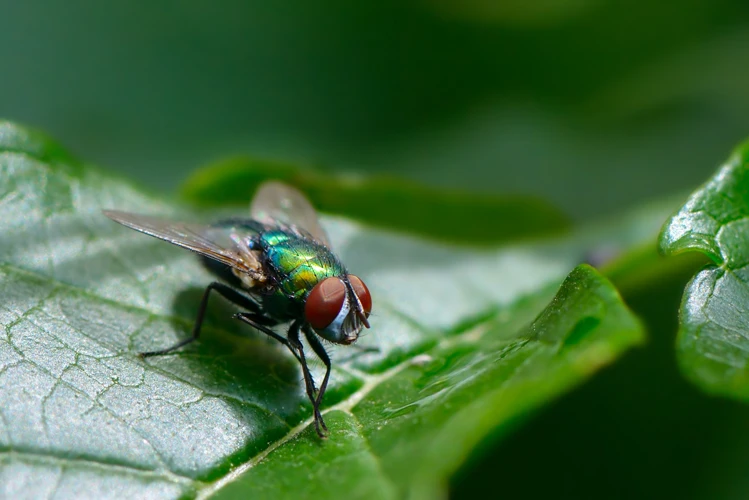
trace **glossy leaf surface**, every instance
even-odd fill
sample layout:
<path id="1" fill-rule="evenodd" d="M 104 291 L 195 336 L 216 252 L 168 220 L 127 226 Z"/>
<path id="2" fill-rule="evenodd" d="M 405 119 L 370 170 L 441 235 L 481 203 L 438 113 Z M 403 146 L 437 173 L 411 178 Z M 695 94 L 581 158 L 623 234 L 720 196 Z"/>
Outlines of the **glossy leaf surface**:
<path id="1" fill-rule="evenodd" d="M 101 214 L 102 207 L 200 221 L 216 216 L 153 197 L 119 179 L 79 164 L 46 139 L 5 123 L 0 127 L 0 174 L 4 180 L 0 194 L 0 275 L 2 279 L 0 362 L 0 489 L 3 496 L 26 492 L 67 497 L 187 497 L 237 493 L 257 495 L 331 493 L 347 496 L 396 496 L 406 491 L 425 497 L 441 491 L 450 475 L 488 433 L 501 432 L 536 408 L 574 386 L 642 339 L 641 327 L 624 306 L 610 283 L 590 267 L 577 267 L 549 305 L 565 275 L 600 245 L 622 249 L 649 240 L 653 220 L 634 217 L 558 239 L 480 250 L 452 247 L 369 229 L 343 219 L 322 220 L 346 266 L 366 281 L 375 300 L 371 330 L 359 343 L 378 352 L 339 348 L 332 351 L 336 368 L 324 406 L 333 434 L 324 442 L 314 437 L 298 368 L 285 350 L 230 320 L 232 307 L 214 299 L 201 341 L 174 355 L 142 361 L 134 353 L 167 345 L 188 334 L 202 289 L 212 278 L 188 252 L 117 226 Z"/>
<path id="2" fill-rule="evenodd" d="M 680 364 L 685 374 L 706 390 L 743 399 L 749 398 L 749 318 L 746 313 L 749 308 L 749 144 L 738 148 L 729 159 L 708 182 L 692 194 L 682 209 L 668 221 L 661 235 L 661 250 L 670 255 L 694 250 L 705 253 L 713 263 L 700 271 L 687 286 L 680 311 L 680 328 L 677 342 Z"/>

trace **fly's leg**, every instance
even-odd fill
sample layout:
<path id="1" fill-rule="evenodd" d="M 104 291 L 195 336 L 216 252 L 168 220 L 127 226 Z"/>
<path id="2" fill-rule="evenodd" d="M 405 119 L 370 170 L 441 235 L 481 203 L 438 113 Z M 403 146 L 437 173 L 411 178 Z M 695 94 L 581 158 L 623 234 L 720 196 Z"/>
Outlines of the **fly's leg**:
<path id="1" fill-rule="evenodd" d="M 304 354 L 303 347 L 299 339 L 299 328 L 297 324 L 297 327 L 289 330 L 289 334 L 290 340 L 298 346 L 299 353 L 301 358 L 300 363 L 302 366 L 306 382 L 308 380 L 307 394 L 313 406 L 313 412 L 316 430 L 319 436 L 324 438 L 328 429 L 319 410 L 319 393 L 315 388 L 313 379 L 308 367 L 306 359 Z M 327 383 L 327 374 L 324 382 L 325 386 Z M 318 394 L 317 398 L 315 395 L 316 391 Z M 305 337 L 307 330 L 305 327 Z"/>
<path id="2" fill-rule="evenodd" d="M 289 332 L 289 338 L 285 338 L 263 324 L 268 318 L 264 316 L 250 313 L 237 313 L 235 317 L 281 343 L 287 347 L 295 357 L 302 367 L 307 394 L 310 400 L 314 405 L 315 395 L 314 383 L 308 369 L 304 355 L 302 346 L 298 339 L 298 331 L 299 327 L 297 322 L 292 323 Z"/>
<path id="3" fill-rule="evenodd" d="M 317 336 L 307 327 L 304 328 L 305 337 L 313 350 L 326 366 L 326 372 L 316 398 L 314 402 L 315 414 L 320 415 L 319 408 L 326 390 L 331 371 L 331 361 L 329 356 Z M 327 428 L 322 420 L 321 415 L 320 420 L 323 428 L 327 431 Z"/>
<path id="4" fill-rule="evenodd" d="M 306 391 L 308 397 L 313 406 L 316 431 L 321 438 L 326 436 L 321 430 L 321 426 L 326 432 L 327 429 L 318 408 L 316 402 L 314 382 L 308 367 L 302 344 L 299 339 L 299 321 L 294 321 L 291 325 L 288 332 L 288 338 L 285 338 L 256 320 L 266 320 L 267 318 L 263 316 L 250 313 L 238 313 L 235 317 L 283 344 L 290 350 L 302 367 Z"/>
<path id="5" fill-rule="evenodd" d="M 201 329 L 210 294 L 214 290 L 231 302 L 246 309 L 259 313 L 261 308 L 256 302 L 229 286 L 219 282 L 213 282 L 207 286 L 200 303 L 197 316 L 194 324 L 191 336 L 178 342 L 170 347 L 160 350 L 138 353 L 142 358 L 166 354 L 178 349 L 198 339 L 200 334 Z"/>
<path id="6" fill-rule="evenodd" d="M 290 343 L 296 351 L 294 353 L 301 365 L 305 384 L 306 392 L 314 408 L 315 395 L 316 391 L 313 378 L 309 370 L 304 352 L 303 347 L 299 339 L 299 322 L 295 321 L 291 325 L 287 334 Z M 315 419 L 317 419 L 317 415 L 315 415 Z"/>
<path id="7" fill-rule="evenodd" d="M 241 312 L 234 315 L 235 318 L 240 320 L 286 346 L 300 363 L 302 362 L 296 350 L 296 346 L 293 346 L 291 342 L 286 338 L 280 335 L 271 329 L 270 326 L 274 326 L 277 322 L 261 314 Z"/>
<path id="8" fill-rule="evenodd" d="M 306 389 L 307 394 L 311 402 L 314 402 L 314 391 L 315 393 L 314 383 L 307 367 L 301 344 L 298 339 L 298 322 L 293 322 L 289 330 L 289 338 L 285 338 L 266 326 L 262 324 L 262 321 L 267 319 L 265 316 L 248 313 L 237 313 L 235 317 L 281 343 L 287 347 L 295 357 L 302 367 L 303 371 Z"/>

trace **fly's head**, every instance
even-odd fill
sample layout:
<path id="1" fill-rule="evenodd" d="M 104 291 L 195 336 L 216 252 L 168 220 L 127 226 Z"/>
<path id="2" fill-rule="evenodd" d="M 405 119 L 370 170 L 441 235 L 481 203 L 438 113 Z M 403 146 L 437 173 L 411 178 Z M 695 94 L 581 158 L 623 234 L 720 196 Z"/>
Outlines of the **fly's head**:
<path id="1" fill-rule="evenodd" d="M 354 275 L 349 274 L 343 277 L 333 277 L 327 278 L 318 283 L 311 291 L 306 299 L 304 314 L 307 321 L 318 335 L 331 342 L 348 345 L 356 341 L 363 326 L 369 328 L 368 317 L 371 311 L 372 301 L 370 293 L 366 286 L 361 279 Z"/>

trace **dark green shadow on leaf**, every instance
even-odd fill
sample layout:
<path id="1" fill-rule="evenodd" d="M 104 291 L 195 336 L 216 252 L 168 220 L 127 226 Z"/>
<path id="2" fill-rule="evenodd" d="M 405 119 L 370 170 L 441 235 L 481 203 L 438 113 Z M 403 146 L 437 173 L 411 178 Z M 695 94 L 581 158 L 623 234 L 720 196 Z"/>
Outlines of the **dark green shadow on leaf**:
<path id="1" fill-rule="evenodd" d="M 236 205 L 247 206 L 259 184 L 268 179 L 277 179 L 298 188 L 308 195 L 314 206 L 323 212 L 344 215 L 369 224 L 456 243 L 475 244 L 490 244 L 558 232 L 568 227 L 567 218 L 546 202 L 530 196 L 499 196 L 433 188 L 395 177 L 379 176 L 345 176 L 326 173 L 283 163 L 240 158 L 233 158 L 198 171 L 183 185 L 182 193 L 189 201 L 206 206 Z"/>
<path id="2" fill-rule="evenodd" d="M 749 142 L 737 148 L 728 160 L 709 181 L 692 194 L 683 207 L 665 224 L 660 237 L 660 250 L 668 255 L 691 251 L 698 251 L 708 256 L 713 262 L 696 275 L 686 288 L 680 310 L 680 325 L 677 344 L 680 365 L 684 374 L 708 392 L 749 400 L 749 271 Z"/>

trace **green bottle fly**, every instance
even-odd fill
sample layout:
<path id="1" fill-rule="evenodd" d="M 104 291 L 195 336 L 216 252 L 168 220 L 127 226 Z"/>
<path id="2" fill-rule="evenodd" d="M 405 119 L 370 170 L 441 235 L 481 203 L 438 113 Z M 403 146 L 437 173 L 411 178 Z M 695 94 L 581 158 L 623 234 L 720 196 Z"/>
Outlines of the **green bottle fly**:
<path id="1" fill-rule="evenodd" d="M 347 345 L 356 341 L 362 328 L 369 327 L 368 317 L 373 306 L 370 292 L 360 278 L 350 273 L 330 249 L 330 244 L 309 201 L 295 189 L 277 182 L 267 182 L 260 187 L 252 203 L 249 218 L 226 219 L 211 225 L 183 223 L 119 211 L 104 211 L 105 215 L 128 227 L 198 253 L 205 265 L 220 279 L 208 285 L 201 301 L 191 336 L 167 348 L 139 354 L 144 357 L 166 354 L 198 339 L 210 292 L 215 291 L 242 309 L 235 317 L 285 345 L 301 364 L 307 395 L 313 406 L 313 416 L 317 432 L 323 438 L 327 429 L 319 409 L 331 372 L 331 361 L 320 339 L 335 343 Z M 318 391 L 308 368 L 300 333 L 304 335 L 310 347 L 326 366 L 326 372 Z M 279 334 L 272 328 L 282 323 L 289 323 L 286 336 Z"/>

